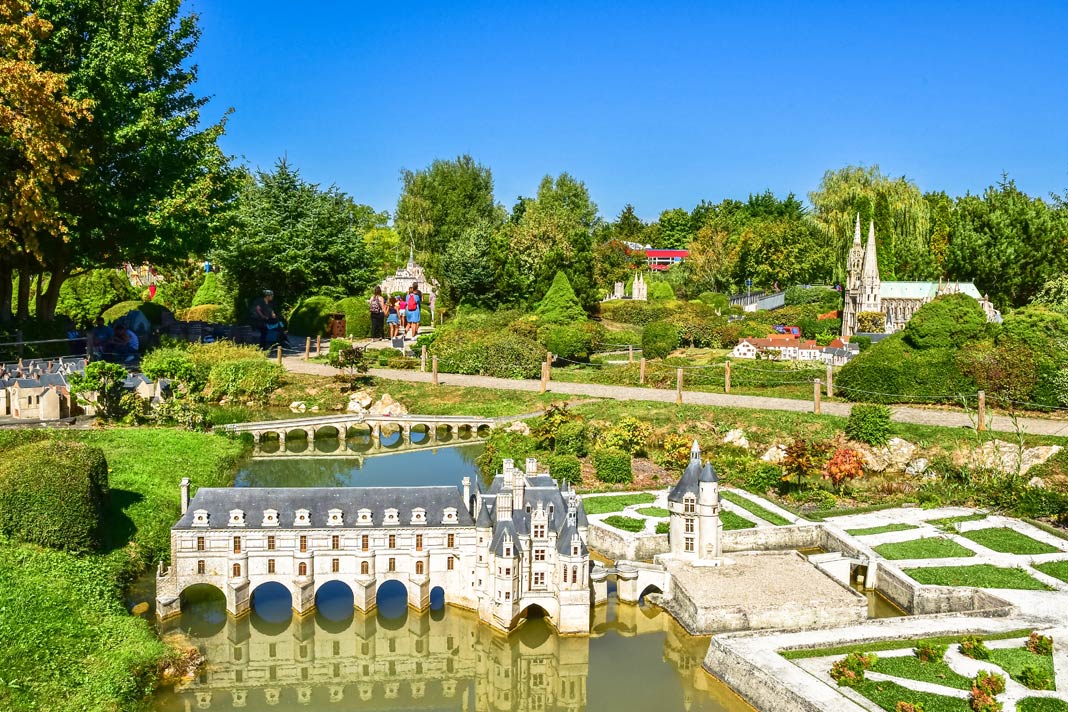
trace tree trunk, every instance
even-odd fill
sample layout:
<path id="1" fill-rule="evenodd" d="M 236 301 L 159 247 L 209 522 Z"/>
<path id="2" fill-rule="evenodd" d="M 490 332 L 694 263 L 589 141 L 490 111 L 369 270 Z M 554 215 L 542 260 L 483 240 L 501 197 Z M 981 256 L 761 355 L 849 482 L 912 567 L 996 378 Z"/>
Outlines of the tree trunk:
<path id="1" fill-rule="evenodd" d="M 21 321 L 30 319 L 29 307 L 31 278 L 30 261 L 28 255 L 22 255 L 20 261 L 18 269 L 19 274 L 17 314 L 17 319 Z"/>
<path id="2" fill-rule="evenodd" d="M 69 276 L 69 271 L 59 266 L 57 270 L 52 272 L 49 277 L 48 285 L 44 292 L 39 294 L 37 300 L 37 317 L 44 320 L 50 321 L 54 319 L 61 287 Z"/>
<path id="3" fill-rule="evenodd" d="M 5 260 L 0 262 L 0 322 L 10 322 L 13 316 L 12 309 L 13 286 L 12 279 L 12 270 L 9 262 Z"/>

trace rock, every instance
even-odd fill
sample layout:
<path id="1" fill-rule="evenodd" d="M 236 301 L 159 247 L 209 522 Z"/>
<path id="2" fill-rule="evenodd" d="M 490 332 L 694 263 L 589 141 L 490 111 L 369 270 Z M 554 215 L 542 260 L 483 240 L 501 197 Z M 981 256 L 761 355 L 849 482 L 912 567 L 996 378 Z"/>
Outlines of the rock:
<path id="1" fill-rule="evenodd" d="M 371 393 L 365 390 L 361 390 L 350 395 L 349 400 L 350 404 L 355 403 L 359 405 L 363 409 L 368 409 L 374 401 L 373 396 Z"/>
<path id="2" fill-rule="evenodd" d="M 366 409 L 359 404 L 359 402 L 350 399 L 345 409 L 348 413 L 366 414 Z"/>
<path id="3" fill-rule="evenodd" d="M 727 432 L 722 441 L 725 444 L 732 444 L 740 448 L 749 449 L 749 442 L 747 439 L 744 431 L 740 429 L 733 429 Z"/>
<path id="4" fill-rule="evenodd" d="M 900 438 L 891 438 L 885 446 L 879 447 L 865 447 L 859 448 L 864 461 L 865 469 L 875 472 L 894 471 L 906 470 L 917 448 L 912 443 Z"/>
<path id="5" fill-rule="evenodd" d="M 307 407 L 303 401 L 294 401 L 289 405 L 289 409 L 293 412 L 301 413 L 306 411 Z"/>
<path id="6" fill-rule="evenodd" d="M 1041 478 L 1036 476 L 1031 478 L 1028 483 L 1028 486 L 1034 488 L 1045 488 L 1047 483 Z"/>
<path id="7" fill-rule="evenodd" d="M 371 405 L 368 412 L 371 415 L 396 416 L 407 415 L 408 411 L 407 407 L 393 399 L 389 394 L 384 394 L 379 400 Z"/>
<path id="8" fill-rule="evenodd" d="M 321 408 L 317 405 L 313 406 L 308 410 L 311 412 L 319 412 Z"/>
<path id="9" fill-rule="evenodd" d="M 929 463 L 927 459 L 921 457 L 910 461 L 905 468 L 906 473 L 913 476 L 921 476 L 927 474 Z"/>
<path id="10" fill-rule="evenodd" d="M 528 436 L 532 433 L 530 428 L 524 421 L 516 421 L 506 428 L 506 432 L 515 432 L 525 436 Z"/>
<path id="11" fill-rule="evenodd" d="M 973 467 L 997 470 L 1006 473 L 1017 473 L 1023 476 L 1033 467 L 1044 463 L 1062 450 L 1061 446 L 1041 446 L 1030 448 L 1022 448 L 1018 445 L 994 438 L 962 457 L 964 463 Z"/>
<path id="12" fill-rule="evenodd" d="M 774 464 L 779 464 L 786 458 L 786 448 L 781 445 L 772 445 L 761 457 L 762 461 Z"/>

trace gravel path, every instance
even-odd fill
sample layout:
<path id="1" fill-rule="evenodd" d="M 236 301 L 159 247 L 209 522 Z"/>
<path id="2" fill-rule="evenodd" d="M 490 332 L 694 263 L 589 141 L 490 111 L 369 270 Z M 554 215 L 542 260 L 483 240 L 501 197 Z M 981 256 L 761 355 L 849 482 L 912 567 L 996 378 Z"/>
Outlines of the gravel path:
<path id="1" fill-rule="evenodd" d="M 554 393 L 620 400 L 632 400 L 675 403 L 676 390 L 549 381 L 548 391 Z M 698 392 L 683 390 L 683 400 L 686 404 L 798 412 L 812 412 L 812 403 L 806 400 Z M 898 422 L 936 426 L 974 428 L 973 420 L 966 413 L 926 410 L 901 406 L 892 408 L 892 419 Z M 439 385 L 475 387 L 534 392 L 540 390 L 540 380 L 518 380 L 481 376 L 439 373 Z M 1068 436 L 1068 422 L 1033 418 L 1019 418 L 1016 422 L 1022 432 L 1034 435 L 1049 435 Z M 284 362 L 285 369 L 299 373 L 329 376 L 336 375 L 337 370 L 327 365 L 305 361 L 298 357 L 285 357 Z M 430 383 L 433 376 L 429 373 L 408 370 L 371 369 L 370 374 L 377 377 L 402 381 Z M 989 419 L 990 430 L 1011 433 L 1016 429 L 1011 417 L 995 416 Z M 822 414 L 847 417 L 851 409 L 851 404 L 823 402 Z"/>

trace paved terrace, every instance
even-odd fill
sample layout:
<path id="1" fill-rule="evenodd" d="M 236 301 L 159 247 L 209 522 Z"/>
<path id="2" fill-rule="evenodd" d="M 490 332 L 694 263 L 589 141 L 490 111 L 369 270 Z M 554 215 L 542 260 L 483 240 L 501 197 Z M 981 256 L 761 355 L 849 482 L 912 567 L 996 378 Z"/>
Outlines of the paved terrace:
<path id="1" fill-rule="evenodd" d="M 547 391 L 558 394 L 612 399 L 675 403 L 676 390 L 549 381 Z M 812 412 L 812 403 L 806 400 L 699 392 L 683 390 L 682 399 L 685 404 L 799 412 Z M 930 410 L 900 406 L 892 408 L 892 420 L 899 422 L 935 426 L 973 428 L 975 423 L 968 414 L 951 411 Z M 1013 418 L 997 415 L 988 418 L 990 431 L 1015 432 L 1017 425 L 1024 434 L 1068 436 L 1068 421 L 1036 418 Z M 438 373 L 439 385 L 537 392 L 541 388 L 539 380 L 523 380 L 467 375 Z M 328 376 L 337 375 L 337 370 L 325 364 L 309 362 L 297 357 L 286 357 L 284 367 L 291 372 Z M 401 381 L 431 383 L 432 373 L 410 370 L 370 369 L 371 376 Z M 853 404 L 824 401 L 821 405 L 822 414 L 848 417 Z"/>

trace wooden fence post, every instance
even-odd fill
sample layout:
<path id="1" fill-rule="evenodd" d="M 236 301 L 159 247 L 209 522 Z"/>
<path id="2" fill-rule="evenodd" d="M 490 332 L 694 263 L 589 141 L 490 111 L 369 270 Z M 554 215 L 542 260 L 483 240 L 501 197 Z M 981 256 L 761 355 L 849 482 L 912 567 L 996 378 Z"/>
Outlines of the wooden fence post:
<path id="1" fill-rule="evenodd" d="M 634 362 L 634 358 L 633 345 L 628 345 L 628 360 L 629 364 Z"/>
<path id="2" fill-rule="evenodd" d="M 547 388 L 547 383 L 549 376 L 549 368 L 550 368 L 548 363 L 543 363 L 541 370 L 540 393 L 545 393 Z"/>
<path id="3" fill-rule="evenodd" d="M 552 360 L 553 356 L 551 352 L 547 352 L 546 355 L 546 359 L 545 363 L 551 367 Z"/>
<path id="4" fill-rule="evenodd" d="M 834 396 L 833 387 L 833 375 L 832 366 L 829 362 L 826 366 L 826 394 L 829 399 Z"/>
<path id="5" fill-rule="evenodd" d="M 985 391 L 978 391 L 978 407 L 977 411 L 978 419 L 977 427 L 978 431 L 986 431 L 986 408 Z"/>
<path id="6" fill-rule="evenodd" d="M 729 394 L 731 390 L 731 364 L 730 360 L 725 360 L 725 369 L 724 392 Z"/>
<path id="7" fill-rule="evenodd" d="M 311 340 L 310 336 L 306 338 L 305 353 L 304 357 L 305 361 L 310 359 Z"/>
<path id="8" fill-rule="evenodd" d="M 643 385 L 645 384 L 646 372 L 646 360 L 643 356 L 640 360 L 640 384 Z"/>
<path id="9" fill-rule="evenodd" d="M 682 404 L 683 400 L 682 396 L 683 382 L 683 373 L 684 373 L 682 368 L 677 368 L 677 379 L 676 400 L 676 404 Z"/>
<path id="10" fill-rule="evenodd" d="M 438 359 L 436 355 L 432 357 L 432 385 L 438 385 Z"/>
<path id="11" fill-rule="evenodd" d="M 427 360 L 427 348 L 425 345 L 421 347 L 421 351 L 420 372 L 426 372 Z"/>
<path id="12" fill-rule="evenodd" d="M 282 365 L 283 361 L 283 349 L 280 343 L 277 347 L 277 361 L 278 365 Z"/>
<path id="13" fill-rule="evenodd" d="M 317 357 L 321 355 L 321 336 L 317 336 L 316 339 L 316 355 Z"/>
<path id="14" fill-rule="evenodd" d="M 819 378 L 813 380 L 813 412 L 816 414 L 820 414 L 821 410 L 821 382 Z"/>

